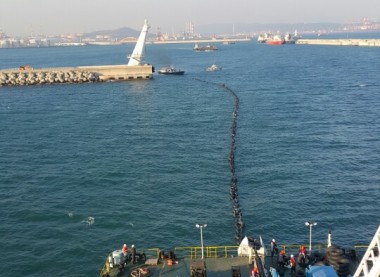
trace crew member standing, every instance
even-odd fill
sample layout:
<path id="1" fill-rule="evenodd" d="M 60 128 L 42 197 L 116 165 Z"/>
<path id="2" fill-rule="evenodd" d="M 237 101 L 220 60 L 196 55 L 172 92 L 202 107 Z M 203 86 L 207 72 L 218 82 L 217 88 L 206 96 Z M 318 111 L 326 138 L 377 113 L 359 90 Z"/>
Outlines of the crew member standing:
<path id="1" fill-rule="evenodd" d="M 278 250 L 277 245 L 274 238 L 273 240 L 272 238 L 271 245 L 271 256 L 273 259 L 274 253 L 278 254 Z"/>
<path id="2" fill-rule="evenodd" d="M 294 256 L 293 253 L 290 257 L 289 263 L 291 270 L 291 275 L 294 276 L 295 276 L 296 270 L 296 261 Z"/>
<path id="3" fill-rule="evenodd" d="M 285 255 L 284 250 L 281 250 L 278 256 L 278 265 L 281 269 L 282 268 L 284 267 L 286 262 L 286 258 Z"/>
<path id="4" fill-rule="evenodd" d="M 125 243 L 122 248 L 122 252 L 124 256 L 125 257 L 126 257 L 128 252 L 128 247 Z"/>
<path id="5" fill-rule="evenodd" d="M 301 245 L 299 250 L 299 254 L 304 255 L 305 259 L 307 254 L 307 253 L 306 249 L 304 245 Z"/>

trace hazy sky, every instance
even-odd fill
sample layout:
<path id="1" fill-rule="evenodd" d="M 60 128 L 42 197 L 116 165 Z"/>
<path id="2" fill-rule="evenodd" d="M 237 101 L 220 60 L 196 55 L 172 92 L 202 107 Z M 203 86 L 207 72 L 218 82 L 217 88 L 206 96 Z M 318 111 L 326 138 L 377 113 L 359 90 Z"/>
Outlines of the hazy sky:
<path id="1" fill-rule="evenodd" d="M 88 32 L 97 30 L 114 29 L 122 27 L 129 27 L 140 30 L 146 17 L 149 21 L 154 33 L 159 26 L 163 32 L 180 31 L 184 30 L 185 22 L 191 21 L 196 25 L 219 23 L 298 23 L 303 22 L 307 23 L 320 22 L 348 23 L 366 17 L 380 20 L 380 0 L 190 0 L 60 0 L 0 0 L 0 28 L 10 35 L 25 35 L 31 32 L 49 34 L 72 33 Z"/>

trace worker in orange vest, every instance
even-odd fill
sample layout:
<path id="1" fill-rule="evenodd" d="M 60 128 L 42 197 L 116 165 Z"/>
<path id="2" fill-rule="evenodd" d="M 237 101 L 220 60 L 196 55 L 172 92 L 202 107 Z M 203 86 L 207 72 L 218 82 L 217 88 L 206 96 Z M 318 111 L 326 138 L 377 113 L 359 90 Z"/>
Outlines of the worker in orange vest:
<path id="1" fill-rule="evenodd" d="M 278 257 L 278 266 L 283 268 L 285 266 L 286 260 L 285 254 L 284 250 L 280 250 Z"/>

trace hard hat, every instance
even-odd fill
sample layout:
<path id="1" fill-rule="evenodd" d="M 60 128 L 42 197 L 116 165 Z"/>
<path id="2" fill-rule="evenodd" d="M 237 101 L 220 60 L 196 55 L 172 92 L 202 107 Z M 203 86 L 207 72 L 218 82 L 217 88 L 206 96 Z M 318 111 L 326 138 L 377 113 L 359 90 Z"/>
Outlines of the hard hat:
<path id="1" fill-rule="evenodd" d="M 272 239 L 273 242 L 275 242 L 275 239 Z"/>
<path id="2" fill-rule="evenodd" d="M 126 247 L 128 245 L 124 244 L 123 247 Z"/>
<path id="3" fill-rule="evenodd" d="M 131 247 L 134 248 L 134 245 L 132 243 Z"/>
<path id="4" fill-rule="evenodd" d="M 292 255 L 291 253 L 291 257 L 294 257 L 293 253 Z"/>

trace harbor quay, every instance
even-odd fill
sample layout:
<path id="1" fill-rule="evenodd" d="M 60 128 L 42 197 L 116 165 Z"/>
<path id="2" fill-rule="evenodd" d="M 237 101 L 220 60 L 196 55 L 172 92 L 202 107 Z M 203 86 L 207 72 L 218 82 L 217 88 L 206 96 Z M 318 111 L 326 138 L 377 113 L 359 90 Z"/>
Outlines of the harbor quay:
<path id="1" fill-rule="evenodd" d="M 380 39 L 300 39 L 296 41 L 296 44 L 309 45 L 322 45 L 341 46 L 357 46 L 380 47 Z"/>
<path id="2" fill-rule="evenodd" d="M 131 66 L 125 65 L 114 65 L 92 66 L 67 67 L 49 68 L 45 68 L 37 69 L 21 67 L 17 69 L 12 69 L 0 70 L 0 86 L 19 86 L 43 84 L 72 83 L 100 82 L 109 81 L 125 81 L 132 80 L 151 79 L 153 76 L 153 66 L 148 64 L 146 65 Z"/>

